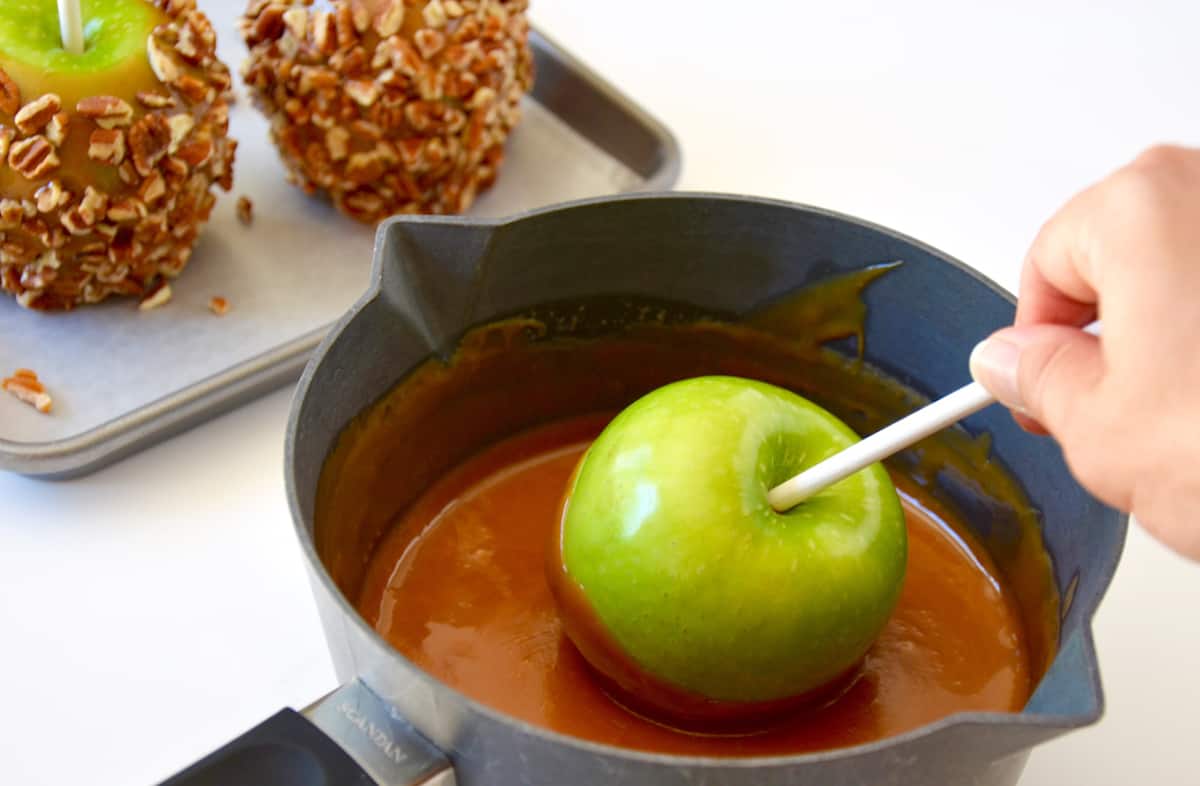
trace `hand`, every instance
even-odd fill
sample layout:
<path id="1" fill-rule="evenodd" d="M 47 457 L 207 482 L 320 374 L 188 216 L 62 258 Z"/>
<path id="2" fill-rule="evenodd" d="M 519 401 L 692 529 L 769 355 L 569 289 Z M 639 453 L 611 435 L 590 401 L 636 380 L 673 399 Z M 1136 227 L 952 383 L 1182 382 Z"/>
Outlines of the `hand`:
<path id="1" fill-rule="evenodd" d="M 1013 411 L 1024 428 L 1056 437 L 1071 469 L 1081 483 L 1104 502 L 1132 513 L 1152 535 L 1189 558 L 1200 560 L 1200 150 L 1158 146 L 1069 201 L 1041 230 L 1024 263 L 1015 326 L 998 331 L 978 347 L 971 357 L 972 375 Z M 1103 335 L 1097 339 L 1077 329 L 1100 315 Z"/>

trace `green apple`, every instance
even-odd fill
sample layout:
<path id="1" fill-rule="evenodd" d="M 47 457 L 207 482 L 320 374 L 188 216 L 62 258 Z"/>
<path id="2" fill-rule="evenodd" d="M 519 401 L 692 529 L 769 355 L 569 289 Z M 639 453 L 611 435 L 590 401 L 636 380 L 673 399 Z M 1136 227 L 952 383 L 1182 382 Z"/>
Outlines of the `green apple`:
<path id="1" fill-rule="evenodd" d="M 117 296 L 144 296 L 167 291 L 166 282 L 180 275 L 214 203 L 213 183 L 230 190 L 235 142 L 228 137 L 230 70 L 216 57 L 216 34 L 210 22 L 192 3 L 175 0 L 80 0 L 84 44 L 81 52 L 67 51 L 61 38 L 57 0 L 0 0 L 0 226 L 5 238 L 0 259 L 0 289 L 15 296 L 19 304 L 35 310 L 63 310 Z"/>
<path id="2" fill-rule="evenodd" d="M 147 37 L 154 26 L 163 20 L 164 15 L 148 0 L 82 0 L 81 5 L 84 21 L 85 52 L 78 55 L 66 51 L 62 45 L 56 0 L 4 0 L 0 5 L 0 49 L 6 60 L 19 62 L 47 73 L 64 74 L 101 74 L 134 57 L 144 57 Z"/>
<path id="3" fill-rule="evenodd" d="M 169 20 L 153 0 L 81 0 L 85 49 L 81 54 L 70 53 L 62 45 L 56 0 L 0 0 L 0 69 L 4 76 L 0 99 L 0 126 L 19 133 L 9 141 L 18 142 L 23 136 L 14 119 L 19 108 L 50 94 L 69 120 L 60 140 L 44 128 L 31 130 L 32 134 L 41 134 L 54 143 L 54 154 L 62 165 L 40 177 L 24 177 L 13 165 L 0 166 L 0 198 L 31 199 L 51 178 L 61 180 L 66 188 L 81 191 L 90 184 L 110 194 L 121 190 L 122 183 L 115 168 L 95 162 L 89 155 L 92 122 L 75 116 L 75 108 L 82 99 L 94 96 L 114 96 L 138 111 L 137 93 L 163 90 L 147 59 L 147 39 L 155 28 Z"/>
<path id="4" fill-rule="evenodd" d="M 619 414 L 586 452 L 567 491 L 554 561 L 549 567 L 551 585 L 566 580 L 585 602 L 592 622 L 566 619 L 566 628 L 590 662 L 642 705 L 676 705 L 645 688 L 648 684 L 704 702 L 751 708 L 814 695 L 854 670 L 886 622 L 898 598 L 907 562 L 906 526 L 897 494 L 882 465 L 870 466 L 781 515 L 766 502 L 769 488 L 857 441 L 857 435 L 829 412 L 789 391 L 760 382 L 730 377 L 702 377 L 672 384 L 649 393 Z M 615 665 L 612 651 L 597 656 L 594 632 L 576 637 L 575 633 L 596 623 L 620 650 L 616 659 L 636 665 L 637 676 Z M 565 614 L 579 616 L 578 604 L 562 604 L 561 586 L 555 590 Z M 678 706 L 654 706 L 669 716 L 680 714 Z"/>

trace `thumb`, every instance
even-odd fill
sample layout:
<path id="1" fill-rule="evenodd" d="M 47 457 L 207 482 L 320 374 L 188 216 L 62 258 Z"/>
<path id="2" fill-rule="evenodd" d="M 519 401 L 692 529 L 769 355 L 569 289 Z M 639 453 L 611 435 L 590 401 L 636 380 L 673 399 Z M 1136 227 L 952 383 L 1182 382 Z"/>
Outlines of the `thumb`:
<path id="1" fill-rule="evenodd" d="M 971 353 L 970 366 L 972 376 L 1003 404 L 1016 412 L 1027 425 L 1030 418 L 1061 439 L 1069 429 L 1069 418 L 1081 410 L 1085 400 L 1101 379 L 1103 372 L 1103 360 L 1098 339 L 1077 328 L 1042 324 L 1001 329 L 979 344 Z"/>

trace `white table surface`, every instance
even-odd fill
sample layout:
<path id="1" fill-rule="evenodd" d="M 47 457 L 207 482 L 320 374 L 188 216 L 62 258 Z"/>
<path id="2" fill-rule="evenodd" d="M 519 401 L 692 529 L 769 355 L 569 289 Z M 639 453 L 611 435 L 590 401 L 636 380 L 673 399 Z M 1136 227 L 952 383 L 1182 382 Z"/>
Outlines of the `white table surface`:
<path id="1" fill-rule="evenodd" d="M 865 2 L 648 3 L 637 0 L 534 2 L 536 22 L 666 122 L 678 134 L 685 152 L 684 188 L 768 195 L 835 208 L 896 227 L 960 257 L 1011 288 L 1026 246 L 1042 220 L 1068 195 L 1157 140 L 1200 144 L 1199 48 L 1200 6 L 1187 2 Z M 0 782 L 7 785 L 85 783 L 96 786 L 154 783 L 285 705 L 301 706 L 335 685 L 282 492 L 282 444 L 290 391 L 281 391 L 91 477 L 59 484 L 0 474 Z M 1135 530 L 1095 626 L 1109 711 L 1099 725 L 1039 748 L 1022 782 L 1026 786 L 1061 784 L 1200 783 L 1197 709 L 1200 705 L 1200 571 Z"/>

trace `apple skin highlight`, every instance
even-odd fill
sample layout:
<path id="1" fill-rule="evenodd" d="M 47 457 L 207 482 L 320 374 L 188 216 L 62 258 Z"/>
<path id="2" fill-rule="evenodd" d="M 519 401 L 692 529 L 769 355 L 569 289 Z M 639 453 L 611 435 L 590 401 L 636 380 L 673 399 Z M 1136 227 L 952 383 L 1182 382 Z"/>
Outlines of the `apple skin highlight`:
<path id="1" fill-rule="evenodd" d="M 768 506 L 765 495 L 773 485 L 859 440 L 856 434 L 827 411 L 789 391 L 759 382 L 730 377 L 703 377 L 670 384 L 643 397 L 617 416 L 586 453 L 569 485 L 546 569 L 568 635 L 619 701 L 652 718 L 687 729 L 742 731 L 803 706 L 818 706 L 833 700 L 853 682 L 857 666 L 887 621 L 899 597 L 907 556 L 905 521 L 898 496 L 883 466 L 875 464 L 781 515 Z"/>

